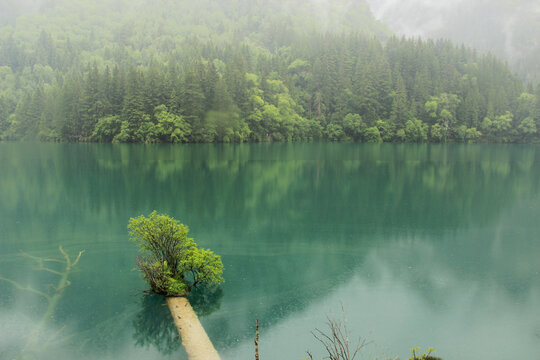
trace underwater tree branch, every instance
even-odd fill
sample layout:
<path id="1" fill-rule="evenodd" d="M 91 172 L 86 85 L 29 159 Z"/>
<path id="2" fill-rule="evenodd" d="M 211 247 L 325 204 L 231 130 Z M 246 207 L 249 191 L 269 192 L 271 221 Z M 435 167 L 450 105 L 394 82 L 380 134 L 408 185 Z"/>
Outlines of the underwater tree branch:
<path id="1" fill-rule="evenodd" d="M 1 276 L 0 275 L 0 280 L 9 283 L 19 290 L 28 291 L 36 294 L 41 296 L 45 298 L 49 301 L 51 300 L 51 297 L 47 294 L 43 292 L 30 287 L 31 286 L 23 286 L 17 282 L 14 281 Z"/>

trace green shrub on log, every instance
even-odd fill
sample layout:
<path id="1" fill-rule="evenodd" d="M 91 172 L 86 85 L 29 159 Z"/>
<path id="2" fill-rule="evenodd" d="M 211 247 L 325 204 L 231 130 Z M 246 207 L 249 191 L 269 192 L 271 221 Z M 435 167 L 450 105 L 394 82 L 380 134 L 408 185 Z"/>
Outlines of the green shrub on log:
<path id="1" fill-rule="evenodd" d="M 222 281 L 223 265 L 220 257 L 209 250 L 198 248 L 194 240 L 187 236 L 189 229 L 178 221 L 166 215 L 159 214 L 155 210 L 148 217 L 142 216 L 130 219 L 128 226 L 130 233 L 130 240 L 138 245 L 142 253 L 137 258 L 136 263 L 144 278 L 150 285 L 152 291 L 167 296 L 183 296 L 199 285 L 211 286 L 220 284 Z"/>

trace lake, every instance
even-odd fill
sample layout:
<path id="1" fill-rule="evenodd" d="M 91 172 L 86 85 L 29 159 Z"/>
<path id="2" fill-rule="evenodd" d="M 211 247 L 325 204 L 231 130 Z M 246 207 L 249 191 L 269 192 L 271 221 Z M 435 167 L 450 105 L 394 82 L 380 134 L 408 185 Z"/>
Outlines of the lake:
<path id="1" fill-rule="evenodd" d="M 351 338 L 363 337 L 373 342 L 363 350 L 364 359 L 379 356 L 408 358 L 410 347 L 434 347 L 443 359 L 540 359 L 540 146 L 501 145 L 369 144 L 340 143 L 213 145 L 135 145 L 0 143 L 0 278 L 0 359 L 16 359 L 23 348 L 37 359 L 186 359 L 163 298 L 145 295 L 146 284 L 133 269 L 137 248 L 128 238 L 128 219 L 154 210 L 171 215 L 190 227 L 190 233 L 200 245 L 223 256 L 225 284 L 217 291 L 194 294 L 192 301 L 208 334 L 224 360 L 254 359 L 255 320 L 259 318 L 261 359 L 302 359 L 309 348 L 318 359 L 323 357 L 322 347 L 309 332 L 326 328 L 327 317 L 346 318 Z M 79 251 L 85 250 L 63 289 L 56 287 L 63 270 L 59 245 L 73 262 Z M 37 325 L 41 329 L 38 342 L 29 340 Z M 61 294 L 53 306 L 48 305 L 56 292 Z M 42 322 L 45 313 L 53 311 L 51 320 Z"/>

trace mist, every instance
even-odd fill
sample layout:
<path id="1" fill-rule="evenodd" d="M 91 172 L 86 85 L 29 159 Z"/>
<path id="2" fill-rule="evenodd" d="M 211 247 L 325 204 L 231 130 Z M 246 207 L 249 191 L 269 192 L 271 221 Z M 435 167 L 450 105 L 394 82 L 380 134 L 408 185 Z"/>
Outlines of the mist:
<path id="1" fill-rule="evenodd" d="M 9 24 L 13 25 L 17 17 L 25 14 L 34 12 L 40 9 L 41 6 L 47 2 L 44 0 L 0 0 L 0 26 L 3 25 Z"/>
<path id="2" fill-rule="evenodd" d="M 520 0 L 512 1 L 494 0 L 454 0 L 450 2 L 443 2 L 436 0 L 368 0 L 375 16 L 384 22 L 395 32 L 402 35 L 435 38 L 448 38 L 456 42 L 471 46 L 483 52 L 490 52 L 508 61 L 512 68 L 516 71 L 526 80 L 536 82 L 540 79 L 540 66 L 537 60 L 540 53 L 540 42 L 538 38 L 540 31 L 540 3 L 536 0 Z"/>

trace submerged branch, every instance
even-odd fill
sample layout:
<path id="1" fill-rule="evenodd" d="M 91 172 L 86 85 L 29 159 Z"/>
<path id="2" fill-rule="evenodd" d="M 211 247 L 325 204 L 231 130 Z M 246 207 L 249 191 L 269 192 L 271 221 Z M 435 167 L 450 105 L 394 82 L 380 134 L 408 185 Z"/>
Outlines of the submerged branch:
<path id="1" fill-rule="evenodd" d="M 43 271 L 51 273 L 55 275 L 62 276 L 63 274 L 61 272 L 57 271 L 44 267 L 37 267 L 39 268 L 34 268 L 34 270 Z"/>
<path id="2" fill-rule="evenodd" d="M 58 259 L 42 258 L 31 255 L 25 252 L 21 252 L 19 255 L 19 256 L 24 257 L 37 262 L 39 263 L 42 262 L 54 262 L 63 263 L 63 261 Z"/>
<path id="3" fill-rule="evenodd" d="M 45 298 L 49 301 L 51 300 L 51 297 L 47 294 L 43 292 L 30 287 L 31 286 L 23 286 L 17 282 L 14 281 L 1 276 L 0 277 L 0 281 L 4 281 L 11 284 L 12 285 L 16 288 L 20 290 L 32 292 Z"/>
<path id="4" fill-rule="evenodd" d="M 46 258 L 42 258 L 22 252 L 19 256 L 29 259 L 37 264 L 36 270 L 50 273 L 59 277 L 56 285 L 51 284 L 47 284 L 46 287 L 51 290 L 50 294 L 33 288 L 29 286 L 24 286 L 13 280 L 0 276 L 0 281 L 5 281 L 18 289 L 30 292 L 44 297 L 47 301 L 48 305 L 41 319 L 27 337 L 27 341 L 20 355 L 17 359 L 26 359 L 29 354 L 39 353 L 43 347 L 57 338 L 64 328 L 62 328 L 54 334 L 45 339 L 41 339 L 44 327 L 53 317 L 57 306 L 65 289 L 71 285 L 71 283 L 68 278 L 73 268 L 79 261 L 84 251 L 79 251 L 78 255 L 74 261 L 72 262 L 67 252 L 60 245 L 58 248 L 64 260 Z M 65 264 L 64 271 L 58 271 L 45 266 L 45 263 L 50 263 L 53 262 Z"/>
<path id="5" fill-rule="evenodd" d="M 80 250 L 77 257 L 71 266 L 73 267 L 76 266 L 85 250 L 82 250 L 81 252 Z"/>
<path id="6" fill-rule="evenodd" d="M 59 248 L 59 250 L 63 256 L 65 260 L 66 265 L 66 269 L 69 269 L 71 267 L 71 263 L 70 259 L 68 255 L 63 249 L 61 245 L 57 248 Z"/>

